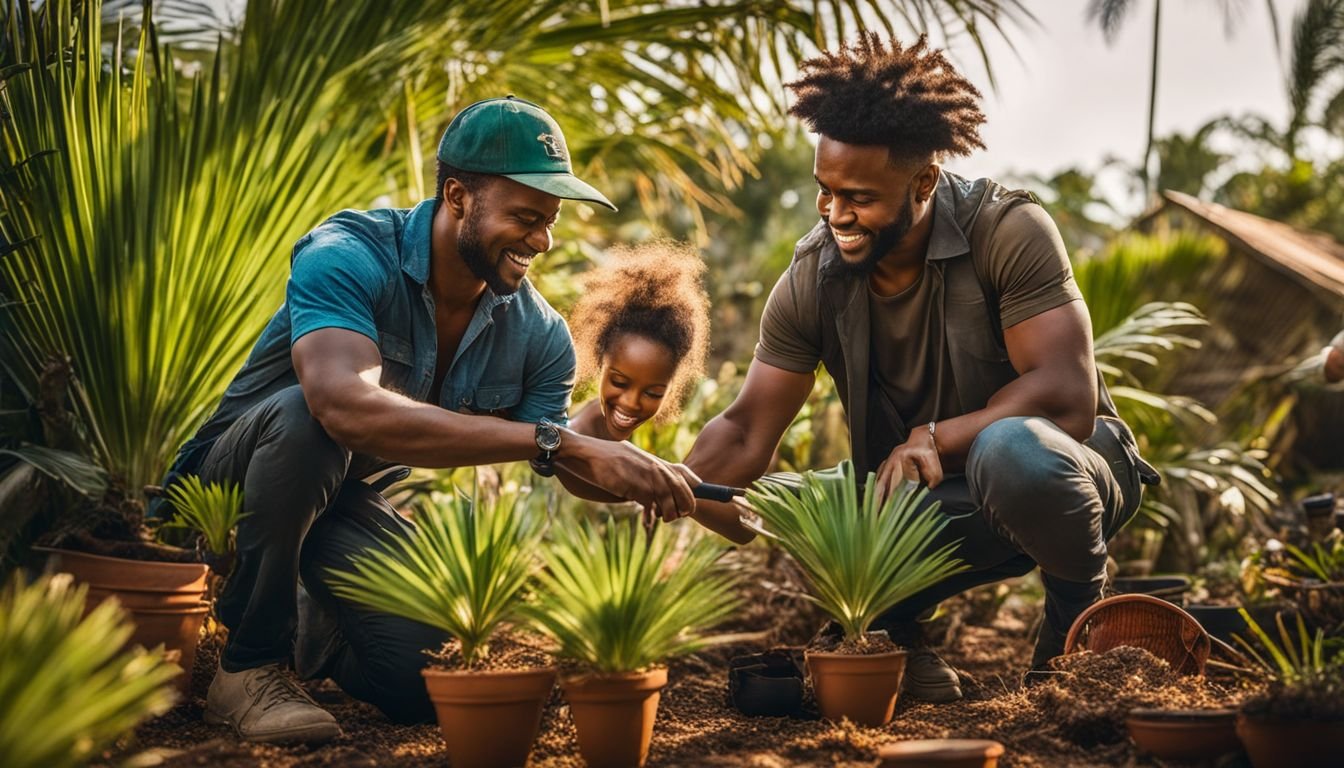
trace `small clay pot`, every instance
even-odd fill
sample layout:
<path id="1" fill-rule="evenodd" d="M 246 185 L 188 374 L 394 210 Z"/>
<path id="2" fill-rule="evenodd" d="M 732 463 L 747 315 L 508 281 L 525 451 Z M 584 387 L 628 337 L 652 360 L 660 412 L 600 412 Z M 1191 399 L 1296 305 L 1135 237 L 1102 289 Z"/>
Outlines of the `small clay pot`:
<path id="1" fill-rule="evenodd" d="M 1339 766 L 1344 749 L 1344 721 L 1324 722 L 1305 720 L 1285 720 L 1254 718 L 1239 713 L 1236 720 L 1236 732 L 1247 752 L 1254 768 L 1335 768 Z"/>
<path id="2" fill-rule="evenodd" d="M 911 768 L 917 766 L 927 766 L 931 768 L 996 768 L 999 758 L 1004 752 L 1003 744 L 990 740 L 964 739 L 927 739 L 904 741 L 883 745 L 879 750 L 881 762 L 877 768 Z"/>
<path id="3" fill-rule="evenodd" d="M 1143 577 L 1128 577 L 1116 578 L 1112 583 L 1112 587 L 1117 594 L 1144 594 L 1160 598 L 1179 605 L 1183 605 L 1185 593 L 1189 590 L 1190 584 L 1189 578 L 1182 576 L 1147 576 Z"/>
<path id="4" fill-rule="evenodd" d="M 906 651 L 898 650 L 884 653 L 863 655 L 816 652 L 806 652 L 806 662 L 821 716 L 836 722 L 846 718 L 860 725 L 882 726 L 891 720 L 900 688 L 906 660 Z"/>
<path id="5" fill-rule="evenodd" d="M 86 614 L 110 596 L 117 598 L 136 627 L 126 645 L 142 645 L 149 649 L 163 643 L 167 651 L 179 651 L 183 673 L 176 680 L 177 689 L 184 697 L 190 692 L 191 675 L 201 627 L 209 606 L 204 601 L 208 568 L 202 563 L 177 563 L 131 560 L 53 548 L 34 547 L 48 554 L 47 570 L 72 574 L 77 582 L 88 585 Z"/>
<path id="6" fill-rule="evenodd" d="M 573 717 L 581 756 L 590 768 L 636 768 L 644 765 L 647 758 L 661 690 L 667 683 L 667 668 L 658 668 L 646 672 L 617 674 L 575 676 L 563 680 L 561 686 Z"/>
<path id="7" fill-rule="evenodd" d="M 557 670 L 552 667 L 520 670 L 467 672 L 428 668 L 422 671 L 452 765 L 456 768 L 505 768 L 522 765 L 526 762 L 539 728 L 542 712 L 554 686 Z"/>
<path id="8" fill-rule="evenodd" d="M 1239 751 L 1241 747 L 1236 731 L 1236 709 L 1192 710 L 1132 709 L 1125 720 L 1130 737 L 1141 751 L 1164 760 L 1180 760 L 1184 761 L 1211 760 L 1228 753 Z"/>

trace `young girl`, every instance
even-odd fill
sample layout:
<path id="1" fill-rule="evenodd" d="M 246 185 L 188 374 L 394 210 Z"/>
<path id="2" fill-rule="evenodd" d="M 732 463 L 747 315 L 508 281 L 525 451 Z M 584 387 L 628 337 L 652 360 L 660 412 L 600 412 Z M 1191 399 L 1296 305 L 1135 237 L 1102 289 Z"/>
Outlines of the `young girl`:
<path id="1" fill-rule="evenodd" d="M 690 384 L 703 376 L 709 338 L 709 301 L 700 281 L 706 267 L 696 252 L 688 246 L 668 241 L 659 241 L 628 248 L 611 250 L 608 265 L 589 272 L 582 279 L 582 293 L 571 314 L 570 327 L 576 350 L 580 383 L 597 378 L 597 396 L 574 415 L 570 426 L 580 433 L 611 440 L 627 440 L 637 427 L 655 416 L 661 424 L 677 417 Z"/>

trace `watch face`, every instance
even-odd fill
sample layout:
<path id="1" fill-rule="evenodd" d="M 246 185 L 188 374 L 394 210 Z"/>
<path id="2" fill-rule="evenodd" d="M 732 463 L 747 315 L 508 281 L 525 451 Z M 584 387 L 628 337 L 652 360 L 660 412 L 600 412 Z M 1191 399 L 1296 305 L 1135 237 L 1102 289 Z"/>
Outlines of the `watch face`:
<path id="1" fill-rule="evenodd" d="M 560 433 L 558 428 L 551 422 L 544 420 L 536 425 L 535 438 L 538 448 L 544 451 L 555 451 L 560 445 Z"/>

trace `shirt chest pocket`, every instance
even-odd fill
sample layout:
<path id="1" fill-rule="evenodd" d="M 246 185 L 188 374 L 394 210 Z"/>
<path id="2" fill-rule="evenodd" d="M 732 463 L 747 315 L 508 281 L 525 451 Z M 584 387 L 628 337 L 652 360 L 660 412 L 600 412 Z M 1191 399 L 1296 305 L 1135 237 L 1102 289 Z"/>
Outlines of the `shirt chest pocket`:
<path id="1" fill-rule="evenodd" d="M 461 405 L 472 411 L 507 417 L 509 410 L 518 405 L 521 399 L 522 389 L 521 385 L 506 385 L 481 386 L 476 389 L 474 395 L 470 398 L 465 398 Z"/>
<path id="2" fill-rule="evenodd" d="M 383 363 L 383 368 L 380 382 L 382 386 L 404 391 L 409 391 L 414 371 L 414 348 L 410 341 L 394 334 L 380 331 L 378 344 Z"/>

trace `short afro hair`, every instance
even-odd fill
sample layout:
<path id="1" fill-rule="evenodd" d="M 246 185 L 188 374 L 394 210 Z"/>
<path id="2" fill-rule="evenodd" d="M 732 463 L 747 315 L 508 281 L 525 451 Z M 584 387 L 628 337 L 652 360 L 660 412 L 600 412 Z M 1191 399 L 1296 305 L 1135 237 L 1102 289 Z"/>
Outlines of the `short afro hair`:
<path id="1" fill-rule="evenodd" d="M 701 283 L 706 266 L 696 251 L 687 245 L 664 239 L 630 247 L 618 247 L 607 251 L 608 263 L 581 276 L 581 295 L 569 316 L 578 362 L 578 381 L 587 383 L 597 376 L 606 353 L 625 335 L 636 335 L 661 345 L 671 352 L 677 366 L 655 420 L 662 424 L 677 417 L 691 383 L 703 377 L 709 343 L 709 299 Z"/>
<path id="2" fill-rule="evenodd" d="M 801 62 L 801 77 L 787 85 L 797 98 L 789 113 L 803 120 L 812 131 L 846 144 L 887 146 L 893 158 L 957 155 L 969 155 L 975 148 L 985 148 L 978 129 L 986 120 L 980 108 L 981 93 L 951 66 L 940 49 L 930 49 L 923 34 L 914 45 L 904 49 L 894 38 L 887 45 L 877 33 L 866 33 L 856 42 Z"/>

